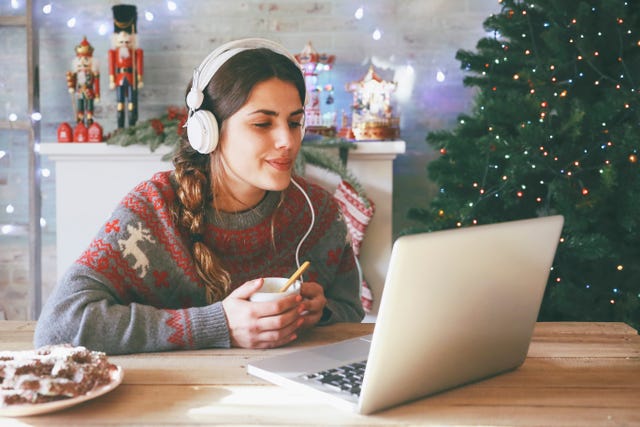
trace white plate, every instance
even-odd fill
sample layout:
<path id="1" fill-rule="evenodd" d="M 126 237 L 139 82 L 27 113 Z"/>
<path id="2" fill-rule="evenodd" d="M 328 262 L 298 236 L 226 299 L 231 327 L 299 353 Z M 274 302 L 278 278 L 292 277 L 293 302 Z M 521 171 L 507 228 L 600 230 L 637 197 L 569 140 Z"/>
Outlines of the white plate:
<path id="1" fill-rule="evenodd" d="M 49 402 L 32 404 L 24 404 L 4 406 L 0 406 L 0 417 L 18 417 L 42 414 L 61 410 L 101 396 L 116 388 L 122 382 L 124 375 L 122 368 L 118 365 L 116 370 L 112 373 L 112 378 L 110 382 L 98 388 L 92 390 L 86 394 L 66 399 Z"/>

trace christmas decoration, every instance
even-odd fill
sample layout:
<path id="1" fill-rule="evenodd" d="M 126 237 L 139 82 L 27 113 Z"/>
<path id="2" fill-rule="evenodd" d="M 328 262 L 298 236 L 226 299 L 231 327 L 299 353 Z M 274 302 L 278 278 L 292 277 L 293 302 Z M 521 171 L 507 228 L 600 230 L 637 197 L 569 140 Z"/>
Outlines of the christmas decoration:
<path id="1" fill-rule="evenodd" d="M 344 219 L 348 229 L 352 245 L 355 255 L 359 257 L 361 244 L 364 238 L 367 227 L 375 212 L 375 207 L 372 201 L 362 194 L 358 192 L 347 181 L 342 180 L 337 187 L 334 193 L 334 197 L 344 215 Z M 373 305 L 373 298 L 371 290 L 364 278 L 361 287 L 361 300 L 363 307 L 368 314 L 371 310 Z"/>
<path id="2" fill-rule="evenodd" d="M 58 142 L 101 142 L 103 138 L 101 125 L 94 121 L 94 102 L 98 102 L 100 98 L 100 76 L 97 62 L 93 57 L 94 48 L 84 36 L 82 40 L 75 48 L 76 56 L 72 63 L 73 70 L 66 73 L 67 88 L 72 97 L 76 126 L 71 133 L 69 123 L 62 123 L 58 129 Z"/>
<path id="3" fill-rule="evenodd" d="M 122 129 L 125 125 L 125 107 L 127 115 L 128 127 L 136 124 L 138 117 L 138 90 L 143 87 L 143 50 L 137 47 L 137 8 L 132 5 L 116 5 L 112 7 L 114 23 L 114 33 L 112 39 L 112 49 L 108 51 L 110 89 L 116 89 L 117 107 L 117 127 Z"/>
<path id="4" fill-rule="evenodd" d="M 640 325 L 640 172 L 637 160 L 640 137 L 640 3 L 612 0 L 553 1 L 549 0 L 521 1 L 503 0 L 501 13 L 489 17 L 483 24 L 491 36 L 479 40 L 476 53 L 459 49 L 457 58 L 468 73 L 464 83 L 477 89 L 473 112 L 461 115 L 455 129 L 430 133 L 426 141 L 442 155 L 428 165 L 429 178 L 441 187 L 428 209 L 412 209 L 409 216 L 424 223 L 427 230 L 459 227 L 554 214 L 564 214 L 565 226 L 540 313 L 540 320 L 572 320 L 625 321 L 637 329 Z"/>
<path id="5" fill-rule="evenodd" d="M 136 145 L 147 145 L 153 153 L 161 144 L 175 148 L 162 159 L 167 160 L 171 158 L 179 143 L 181 134 L 184 131 L 183 126 L 186 121 L 187 116 L 187 112 L 186 108 L 172 107 L 167 108 L 167 113 L 160 117 L 146 121 L 124 128 L 120 128 L 116 130 L 106 138 L 107 144 L 123 146 Z"/>
<path id="6" fill-rule="evenodd" d="M 295 57 L 301 65 L 305 78 L 308 97 L 308 101 L 305 107 L 305 128 L 307 133 L 328 136 L 334 136 L 336 133 L 335 123 L 336 117 L 335 112 L 332 107 L 334 101 L 333 94 L 333 87 L 331 84 L 319 85 L 319 75 L 330 71 L 335 61 L 335 55 L 319 54 L 309 42 L 300 54 L 296 54 Z M 326 92 L 325 99 L 325 105 L 330 106 L 323 114 L 322 110 L 321 95 Z"/>
<path id="7" fill-rule="evenodd" d="M 60 142 L 73 142 L 73 131 L 71 127 L 68 122 L 64 122 L 59 125 L 59 126 L 57 130 L 57 141 Z"/>
<path id="8" fill-rule="evenodd" d="M 383 80 L 376 72 L 372 64 L 361 80 L 347 84 L 346 90 L 353 93 L 351 131 L 347 133 L 354 136 L 355 140 L 380 140 L 395 139 L 399 137 L 399 117 L 394 116 L 391 101 L 391 97 L 396 88 L 396 83 Z M 346 133 L 342 130 L 342 136 Z"/>

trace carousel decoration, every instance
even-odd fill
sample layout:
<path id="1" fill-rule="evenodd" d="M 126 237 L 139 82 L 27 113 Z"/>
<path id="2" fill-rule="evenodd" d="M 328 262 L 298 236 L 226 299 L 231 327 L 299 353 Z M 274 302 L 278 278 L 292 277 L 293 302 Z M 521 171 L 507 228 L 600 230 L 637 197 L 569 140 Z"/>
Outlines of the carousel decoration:
<path id="1" fill-rule="evenodd" d="M 327 136 L 334 136 L 336 132 L 335 122 L 336 118 L 335 111 L 331 111 L 333 107 L 334 100 L 333 95 L 333 87 L 330 83 L 323 86 L 319 82 L 319 76 L 324 73 L 330 72 L 335 60 L 335 56 L 317 52 L 309 41 L 301 53 L 294 55 L 302 68 L 305 79 L 306 87 L 308 95 L 308 101 L 305 107 L 305 127 L 306 133 Z M 323 113 L 322 98 L 324 94 L 324 105 L 329 106 L 324 108 Z"/>
<path id="2" fill-rule="evenodd" d="M 98 102 L 100 98 L 100 78 L 97 61 L 94 60 L 93 55 L 94 48 L 85 38 L 75 47 L 76 57 L 72 62 L 73 70 L 66 73 L 66 78 L 68 90 L 71 95 L 76 124 L 73 130 L 68 123 L 62 123 L 58 129 L 58 142 L 103 142 L 103 136 L 102 128 L 94 119 L 94 102 Z"/>
<path id="3" fill-rule="evenodd" d="M 112 49 L 108 50 L 110 90 L 116 89 L 117 105 L 117 127 L 122 129 L 125 125 L 125 107 L 128 120 L 128 126 L 134 126 L 138 118 L 138 90 L 143 87 L 143 50 L 137 47 L 137 11 L 136 6 L 123 4 L 112 6 L 114 25 L 114 33 L 112 37 Z"/>
<path id="4" fill-rule="evenodd" d="M 350 129 L 343 124 L 340 134 L 358 140 L 387 140 L 399 138 L 399 117 L 394 116 L 391 104 L 391 97 L 398 83 L 383 80 L 375 71 L 371 64 L 368 71 L 361 80 L 346 84 L 346 90 L 353 93 L 352 117 Z"/>

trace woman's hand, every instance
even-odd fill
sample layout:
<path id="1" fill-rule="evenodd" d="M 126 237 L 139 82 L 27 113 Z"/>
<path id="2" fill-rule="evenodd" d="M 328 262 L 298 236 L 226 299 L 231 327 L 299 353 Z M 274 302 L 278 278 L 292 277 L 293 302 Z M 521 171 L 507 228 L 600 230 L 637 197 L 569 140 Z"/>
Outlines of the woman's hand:
<path id="1" fill-rule="evenodd" d="M 327 302 L 327 300 L 324 294 L 324 290 L 322 286 L 315 282 L 303 282 L 301 286 L 301 295 L 303 298 L 303 304 L 304 308 L 303 317 L 304 321 L 301 327 L 306 328 L 311 327 L 317 324 L 322 317 L 324 308 Z"/>
<path id="2" fill-rule="evenodd" d="M 295 294 L 274 301 L 256 302 L 248 301 L 252 294 L 259 290 L 263 283 L 263 279 L 257 279 L 245 283 L 233 291 L 221 302 L 227 319 L 232 347 L 255 348 L 272 348 L 284 345 L 297 338 L 296 330 L 307 320 L 301 317 L 301 313 L 306 308 L 301 304 L 302 296 Z"/>

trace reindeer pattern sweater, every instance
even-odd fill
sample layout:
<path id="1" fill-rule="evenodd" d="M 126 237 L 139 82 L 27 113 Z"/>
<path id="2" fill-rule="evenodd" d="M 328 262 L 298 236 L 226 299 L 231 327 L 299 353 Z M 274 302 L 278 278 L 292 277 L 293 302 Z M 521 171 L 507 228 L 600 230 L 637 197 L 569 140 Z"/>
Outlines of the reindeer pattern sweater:
<path id="1" fill-rule="evenodd" d="M 172 172 L 160 172 L 133 189 L 120 203 L 81 256 L 66 272 L 46 302 L 36 327 L 34 346 L 58 343 L 70 343 L 113 354 L 146 352 L 231 346 L 228 327 L 221 302 L 206 304 L 204 285 L 198 277 L 192 256 L 190 236 L 176 226 L 170 208 L 176 199 L 176 184 Z M 287 277 L 296 270 L 295 250 L 311 223 L 310 208 L 300 190 L 290 184 L 279 207 L 281 192 L 271 192 L 253 209 L 238 213 L 214 212 L 211 208 L 206 214 L 207 224 L 203 240 L 218 256 L 230 275 L 233 288 L 258 277 Z M 312 231 L 301 246 L 300 261 L 309 260 L 312 264 L 304 275 L 304 281 L 316 281 L 323 286 L 327 303 L 321 324 L 361 320 L 364 315 L 360 299 L 360 284 L 352 248 L 347 237 L 347 229 L 334 198 L 322 188 L 297 177 L 296 181 L 304 188 L 314 206 L 315 222 Z"/>

